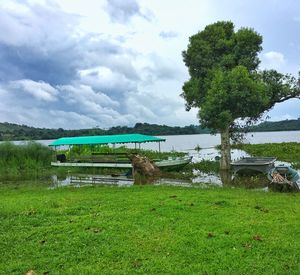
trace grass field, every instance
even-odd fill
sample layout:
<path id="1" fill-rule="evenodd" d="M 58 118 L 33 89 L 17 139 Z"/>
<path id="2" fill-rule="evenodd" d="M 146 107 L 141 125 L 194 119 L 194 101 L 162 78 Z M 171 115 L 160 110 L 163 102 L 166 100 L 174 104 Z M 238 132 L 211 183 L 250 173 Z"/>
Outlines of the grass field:
<path id="1" fill-rule="evenodd" d="M 300 274 L 299 237 L 300 197 L 298 193 L 268 193 L 264 191 L 226 188 L 206 189 L 158 186 L 135 186 L 128 188 L 106 187 L 100 186 L 77 188 L 64 188 L 49 190 L 44 186 L 31 184 L 11 185 L 1 183 L 0 188 L 0 274 L 24 274 L 31 269 L 37 274 L 90 274 L 277 274 Z"/>

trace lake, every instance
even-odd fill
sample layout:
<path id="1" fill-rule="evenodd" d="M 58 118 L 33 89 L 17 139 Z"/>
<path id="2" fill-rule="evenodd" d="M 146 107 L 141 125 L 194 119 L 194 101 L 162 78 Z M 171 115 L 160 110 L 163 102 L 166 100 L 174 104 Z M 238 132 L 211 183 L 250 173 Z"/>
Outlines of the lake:
<path id="1" fill-rule="evenodd" d="M 200 134 L 196 135 L 182 135 L 162 136 L 159 137 L 166 139 L 166 141 L 161 143 L 161 151 L 169 151 L 173 150 L 186 152 L 194 150 L 197 145 L 201 148 L 211 148 L 216 146 L 220 144 L 220 134 L 213 135 L 207 134 Z M 246 134 L 244 142 L 253 144 L 270 143 L 293 142 L 300 142 L 300 131 L 282 131 L 278 132 L 262 132 L 250 133 Z M 142 145 L 142 149 L 147 149 L 158 150 L 158 143 L 147 143 Z M 41 140 L 40 143 L 48 145 L 54 140 Z"/>

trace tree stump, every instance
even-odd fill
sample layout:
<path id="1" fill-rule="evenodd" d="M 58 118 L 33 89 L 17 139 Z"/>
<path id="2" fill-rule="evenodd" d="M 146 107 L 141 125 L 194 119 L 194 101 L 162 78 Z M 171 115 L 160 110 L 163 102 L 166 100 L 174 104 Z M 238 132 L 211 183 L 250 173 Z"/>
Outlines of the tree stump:
<path id="1" fill-rule="evenodd" d="M 129 158 L 131 161 L 133 167 L 133 171 L 134 183 L 137 184 L 142 184 L 153 183 L 161 174 L 159 169 L 151 160 L 146 157 L 141 156 L 137 154 L 138 155 L 130 155 Z"/>

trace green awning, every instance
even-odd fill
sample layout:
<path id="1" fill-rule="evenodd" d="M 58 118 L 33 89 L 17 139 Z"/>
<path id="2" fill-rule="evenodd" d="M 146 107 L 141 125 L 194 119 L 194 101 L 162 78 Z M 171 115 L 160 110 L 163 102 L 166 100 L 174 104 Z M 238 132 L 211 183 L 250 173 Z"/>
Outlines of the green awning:
<path id="1" fill-rule="evenodd" d="M 72 137 L 68 137 L 60 138 L 52 142 L 49 146 L 75 145 L 81 145 L 104 144 L 110 144 L 133 143 L 157 142 L 165 141 L 165 139 L 159 138 L 158 137 L 139 134 L 125 134 L 121 135 L 117 135 L 95 136 L 90 136 Z"/>

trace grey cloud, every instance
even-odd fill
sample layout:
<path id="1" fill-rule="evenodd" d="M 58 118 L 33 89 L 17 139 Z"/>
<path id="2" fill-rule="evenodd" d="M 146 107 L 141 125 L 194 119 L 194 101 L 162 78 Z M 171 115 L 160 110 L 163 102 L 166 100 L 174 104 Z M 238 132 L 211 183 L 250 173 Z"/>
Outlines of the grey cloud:
<path id="1" fill-rule="evenodd" d="M 78 18 L 72 15 L 67 14 L 52 6 L 46 6 L 32 5 L 27 7 L 29 11 L 20 15 L 14 11 L 8 10 L 0 10 L 0 81 L 5 81 L 17 79 L 31 79 L 35 81 L 42 80 L 52 85 L 61 84 L 67 84 L 72 80 L 76 79 L 78 70 L 84 69 L 102 64 L 111 68 L 111 70 L 120 72 L 130 79 L 138 80 L 138 75 L 131 63 L 134 53 L 129 49 L 124 48 L 119 41 L 108 41 L 104 35 L 94 34 L 89 34 L 78 36 L 76 33 L 76 29 Z"/>
<path id="2" fill-rule="evenodd" d="M 0 104 L 0 117 L 2 121 L 6 121 L 27 124 L 41 127 L 86 128 L 93 127 L 96 125 L 103 127 L 109 127 L 119 125 L 126 125 L 131 124 L 138 119 L 130 114 L 121 115 L 118 110 L 121 107 L 119 102 L 113 100 L 103 93 L 94 91 L 90 86 L 82 85 L 75 86 L 73 85 L 65 85 L 53 87 L 46 83 L 23 79 L 11 82 L 7 85 L 0 85 L 0 96 L 2 100 Z"/>
<path id="3" fill-rule="evenodd" d="M 178 66 L 179 65 L 175 64 L 172 60 L 169 60 L 165 59 L 154 53 L 152 53 L 146 58 L 150 61 L 148 65 L 144 67 L 143 71 L 144 75 L 144 79 L 145 81 L 150 83 L 159 80 L 177 79 L 181 78 L 184 74 Z"/>
<path id="4" fill-rule="evenodd" d="M 137 2 L 136 0 L 107 0 L 107 4 L 106 9 L 110 18 L 112 22 L 120 23 L 125 24 L 123 23 L 128 23 L 133 16 L 140 16 L 144 18 L 149 21 L 151 20 L 151 15 L 149 11 L 147 14 L 142 13 L 140 7 Z"/>
<path id="5" fill-rule="evenodd" d="M 132 91 L 136 91 L 137 88 L 136 81 L 132 81 L 121 74 L 117 72 L 113 71 L 106 67 L 92 68 L 94 69 L 85 70 L 80 72 L 80 77 L 79 82 L 89 86 L 92 86 L 95 90 L 99 91 L 103 91 L 104 93 L 108 95 L 112 98 L 119 101 L 125 97 L 128 92 Z"/>
<path id="6" fill-rule="evenodd" d="M 98 34 L 78 34 L 77 30 L 79 17 L 62 12 L 56 5 L 32 5 L 30 1 L 25 3 L 20 1 L 19 4 L 24 6 L 27 12 L 0 9 L 0 121 L 6 121 L 42 127 L 83 128 L 99 126 L 104 127 L 110 127 L 120 125 L 131 125 L 142 120 L 152 123 L 157 123 L 163 117 L 168 116 L 179 106 L 177 101 L 152 95 L 157 91 L 139 92 L 152 81 L 165 80 L 179 77 L 180 73 L 172 62 L 154 54 L 145 56 L 125 47 L 121 39 L 113 39 L 110 35 Z M 139 8 L 128 10 L 126 6 L 124 13 L 131 17 L 135 15 L 134 10 L 138 11 L 138 15 L 143 15 Z M 144 60 L 149 64 L 142 69 L 135 65 Z M 135 1 L 129 1 L 125 3 L 134 5 Z"/>

